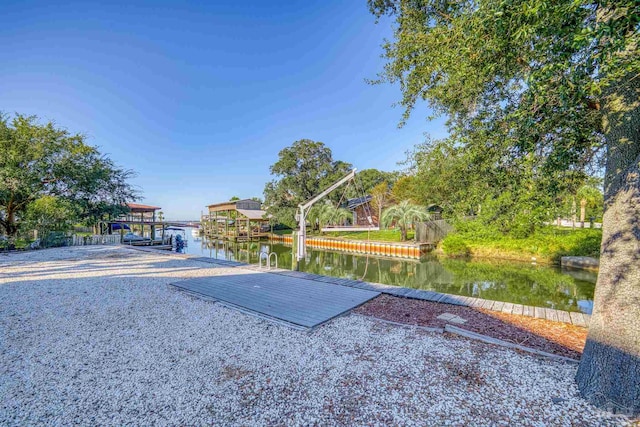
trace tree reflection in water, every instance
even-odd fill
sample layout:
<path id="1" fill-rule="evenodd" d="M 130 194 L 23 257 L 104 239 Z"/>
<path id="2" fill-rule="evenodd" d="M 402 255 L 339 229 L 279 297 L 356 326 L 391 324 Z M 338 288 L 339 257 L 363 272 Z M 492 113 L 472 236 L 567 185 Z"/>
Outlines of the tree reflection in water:
<path id="1" fill-rule="evenodd" d="M 361 280 L 460 295 L 570 311 L 582 311 L 590 314 L 596 277 L 594 273 L 579 271 L 563 271 L 556 267 L 504 261 L 468 260 L 428 257 L 420 260 L 387 258 L 320 250 L 310 248 L 306 258 L 299 263 L 299 269 L 308 273 Z M 260 252 L 275 252 L 278 256 L 279 268 L 290 269 L 293 264 L 291 247 L 267 242 L 254 242 L 240 243 L 208 241 L 204 238 L 201 242 L 201 254 L 216 258 L 257 264 Z"/>

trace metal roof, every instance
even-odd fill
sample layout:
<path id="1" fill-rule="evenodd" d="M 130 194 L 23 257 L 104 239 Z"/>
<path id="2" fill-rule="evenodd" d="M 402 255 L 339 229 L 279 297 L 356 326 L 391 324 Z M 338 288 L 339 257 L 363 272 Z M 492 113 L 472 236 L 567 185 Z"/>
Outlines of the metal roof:
<path id="1" fill-rule="evenodd" d="M 372 196 L 368 195 L 367 196 L 358 198 L 350 199 L 347 202 L 347 208 L 351 210 L 354 209 L 359 206 L 369 202 L 372 200 Z"/>
<path id="2" fill-rule="evenodd" d="M 222 202 L 207 205 L 207 207 L 213 207 L 225 205 L 229 205 L 233 204 L 234 205 L 240 202 L 252 202 L 261 203 L 251 199 L 243 199 L 239 200 L 233 200 Z"/>
<path id="3" fill-rule="evenodd" d="M 237 209 L 236 211 L 246 217 L 253 220 L 267 220 L 269 215 L 268 215 L 266 211 L 262 210 L 253 210 L 241 209 Z M 267 217 L 264 216 L 267 215 Z"/>
<path id="4" fill-rule="evenodd" d="M 161 207 L 146 205 L 135 203 L 127 203 L 127 207 L 133 212 L 153 212 L 153 211 L 161 209 Z"/>

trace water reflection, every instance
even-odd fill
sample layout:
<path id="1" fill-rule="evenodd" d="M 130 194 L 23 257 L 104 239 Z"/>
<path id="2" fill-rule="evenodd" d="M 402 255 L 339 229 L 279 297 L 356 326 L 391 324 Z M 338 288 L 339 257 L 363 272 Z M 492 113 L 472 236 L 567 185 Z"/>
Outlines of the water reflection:
<path id="1" fill-rule="evenodd" d="M 563 271 L 558 268 L 503 261 L 469 261 L 435 257 L 419 260 L 380 258 L 372 256 L 347 254 L 342 252 L 322 251 L 309 248 L 307 257 L 298 264 L 301 271 L 330 276 L 368 281 L 447 293 L 563 310 L 591 313 L 596 274 L 580 271 Z M 293 265 L 291 247 L 263 242 L 234 243 L 202 239 L 198 241 L 189 241 L 188 252 L 215 258 L 257 264 L 260 252 L 275 252 L 278 256 L 278 266 L 289 270 Z"/>

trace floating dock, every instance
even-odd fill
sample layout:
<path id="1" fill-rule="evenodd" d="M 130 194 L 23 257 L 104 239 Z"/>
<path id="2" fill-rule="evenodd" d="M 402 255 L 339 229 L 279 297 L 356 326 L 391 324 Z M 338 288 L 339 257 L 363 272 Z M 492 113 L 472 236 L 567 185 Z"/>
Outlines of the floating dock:
<path id="1" fill-rule="evenodd" d="M 304 329 L 311 329 L 362 304 L 379 295 L 379 292 L 348 287 L 296 277 L 290 277 L 264 272 L 258 272 L 240 268 L 236 268 L 232 274 L 196 278 L 174 283 L 174 286 L 186 291 L 219 301 L 239 309 L 254 312 L 266 317 L 279 320 Z"/>

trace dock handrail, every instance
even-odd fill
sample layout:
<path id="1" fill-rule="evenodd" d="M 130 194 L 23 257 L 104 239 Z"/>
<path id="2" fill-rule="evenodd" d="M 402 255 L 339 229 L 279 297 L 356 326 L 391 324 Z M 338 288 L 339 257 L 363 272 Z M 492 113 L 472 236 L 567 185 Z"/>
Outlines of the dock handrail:
<path id="1" fill-rule="evenodd" d="M 275 267 L 277 270 L 278 266 L 278 258 L 277 253 L 273 252 L 270 253 L 262 251 L 259 254 L 259 268 L 262 268 L 262 260 L 264 257 L 265 261 L 265 266 L 267 269 L 271 269 L 271 257 L 275 255 Z M 262 256 L 265 255 L 265 257 Z"/>

